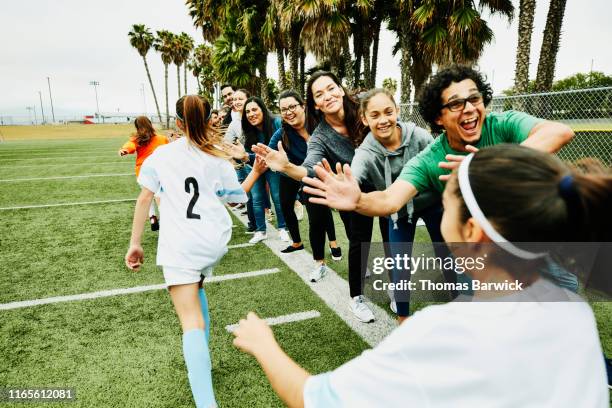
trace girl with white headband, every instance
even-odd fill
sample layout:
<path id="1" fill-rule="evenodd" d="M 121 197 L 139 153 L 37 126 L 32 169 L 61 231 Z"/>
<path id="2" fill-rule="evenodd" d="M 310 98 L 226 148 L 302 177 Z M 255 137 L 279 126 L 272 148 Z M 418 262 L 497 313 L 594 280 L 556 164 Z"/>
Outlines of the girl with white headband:
<path id="1" fill-rule="evenodd" d="M 493 243 L 505 254 L 528 268 L 511 268 L 490 259 L 485 268 L 468 270 L 472 278 L 487 282 L 514 280 L 524 283 L 522 292 L 487 293 L 475 291 L 474 302 L 455 302 L 427 307 L 416 313 L 397 328 L 378 345 L 333 371 L 312 376 L 283 352 L 267 324 L 253 313 L 249 313 L 235 332 L 234 344 L 257 359 L 280 398 L 290 407 L 403 407 L 410 406 L 423 407 L 608 407 L 609 399 L 601 347 L 594 317 L 589 305 L 572 292 L 557 286 L 538 275 L 538 265 L 545 257 L 521 246 L 520 242 L 611 241 L 612 175 L 586 175 L 574 172 L 554 156 L 517 145 L 499 145 L 485 149 L 467 158 L 447 183 L 443 196 L 444 213 L 440 230 L 446 242 L 479 244 Z"/>

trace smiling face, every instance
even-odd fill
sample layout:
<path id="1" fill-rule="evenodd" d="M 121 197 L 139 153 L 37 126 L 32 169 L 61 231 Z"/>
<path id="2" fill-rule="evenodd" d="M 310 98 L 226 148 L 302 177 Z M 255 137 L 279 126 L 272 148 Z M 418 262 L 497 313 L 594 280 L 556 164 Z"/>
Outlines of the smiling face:
<path id="1" fill-rule="evenodd" d="M 299 129 L 305 126 L 305 113 L 304 106 L 299 103 L 294 97 L 290 96 L 291 97 L 282 98 L 279 102 L 279 107 L 281 114 L 283 120 L 287 123 L 294 128 Z"/>
<path id="2" fill-rule="evenodd" d="M 248 98 L 247 95 L 240 91 L 237 91 L 233 93 L 232 100 L 232 107 L 234 111 L 238 112 L 242 112 L 244 105 L 244 104 Z"/>
<path id="3" fill-rule="evenodd" d="M 263 112 L 257 103 L 252 101 L 248 103 L 245 107 L 244 113 L 247 119 L 252 126 L 259 127 L 263 124 Z"/>
<path id="4" fill-rule="evenodd" d="M 442 108 L 436 123 L 445 129 L 449 144 L 455 150 L 464 151 L 464 145 L 477 143 L 480 139 L 483 124 L 486 113 L 484 103 L 478 103 L 474 105 L 467 101 L 464 108 L 457 111 L 452 111 L 447 107 Z M 477 86 L 473 80 L 466 79 L 462 81 L 451 83 L 442 93 L 441 97 L 443 106 L 456 99 L 462 99 L 467 98 L 479 92 Z"/>
<path id="5" fill-rule="evenodd" d="M 398 109 L 394 102 L 384 93 L 381 92 L 371 97 L 366 106 L 364 114 L 362 116 L 362 122 L 369 127 L 374 137 L 382 144 L 387 147 L 398 143 L 401 138 L 401 133 L 397 127 Z"/>
<path id="6" fill-rule="evenodd" d="M 343 89 L 333 81 L 333 79 L 327 76 L 321 76 L 312 83 L 311 89 L 313 96 L 315 107 L 321 111 L 324 115 L 336 114 L 343 110 L 343 97 L 345 94 Z"/>

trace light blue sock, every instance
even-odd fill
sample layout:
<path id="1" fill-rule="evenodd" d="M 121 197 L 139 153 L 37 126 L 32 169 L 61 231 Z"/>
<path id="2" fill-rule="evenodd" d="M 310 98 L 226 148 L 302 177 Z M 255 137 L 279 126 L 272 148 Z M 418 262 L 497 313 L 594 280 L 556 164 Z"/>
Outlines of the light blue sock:
<path id="1" fill-rule="evenodd" d="M 205 335 L 207 344 L 209 344 L 210 332 L 210 319 L 209 315 L 208 304 L 206 294 L 203 288 L 200 288 L 198 292 L 200 301 L 202 314 L 205 322 Z"/>
<path id="2" fill-rule="evenodd" d="M 195 403 L 197 408 L 217 407 L 212 384 L 212 374 L 211 372 L 212 366 L 207 343 L 206 344 L 204 330 L 200 329 L 194 329 L 183 334 L 183 349 L 184 357 L 188 372 L 188 377 Z"/>

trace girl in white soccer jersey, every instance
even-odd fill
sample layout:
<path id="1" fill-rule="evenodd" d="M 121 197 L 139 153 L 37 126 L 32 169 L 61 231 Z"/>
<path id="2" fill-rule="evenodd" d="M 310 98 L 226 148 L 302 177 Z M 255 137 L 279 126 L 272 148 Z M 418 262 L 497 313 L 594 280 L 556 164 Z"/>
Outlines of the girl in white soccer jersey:
<path id="1" fill-rule="evenodd" d="M 455 302 L 427 307 L 413 315 L 375 347 L 331 372 L 312 376 L 283 352 L 265 321 L 251 312 L 234 333 L 236 346 L 256 357 L 277 393 L 289 407 L 511 407 L 608 407 L 608 389 L 596 323 L 590 306 L 573 293 L 538 275 L 547 253 L 533 251 L 525 242 L 597 242 L 609 242 L 611 238 L 612 175 L 585 175 L 571 170 L 554 156 L 518 145 L 496 145 L 467 156 L 448 182 L 443 195 L 444 214 L 441 225 L 442 235 L 447 242 L 472 244 L 462 246 L 464 252 L 487 248 L 488 260 L 482 269 L 473 268 L 467 273 L 480 282 L 495 283 L 521 281 L 523 291 L 499 291 L 474 290 L 474 302 Z M 602 263 L 601 274 L 608 273 L 609 266 Z M 317 175 L 324 178 L 331 176 L 318 169 Z M 352 179 L 349 168 L 344 176 Z"/>
<path id="2" fill-rule="evenodd" d="M 157 253 L 157 264 L 162 266 L 164 277 L 183 330 L 183 351 L 193 396 L 198 408 L 216 406 L 211 377 L 211 361 L 208 348 L 208 320 L 205 293 L 199 286 L 202 276 L 210 275 L 213 267 L 227 251 L 227 244 L 231 236 L 232 221 L 223 202 L 246 202 L 247 196 L 238 181 L 233 167 L 228 160 L 227 154 L 217 148 L 220 137 L 209 129 L 206 122 L 210 110 L 200 97 L 191 95 L 185 98 L 181 118 L 185 124 L 186 137 L 159 148 L 144 162 L 138 180 L 142 188 L 136 204 L 130 246 L 125 257 L 127 267 L 135 271 L 142 265 L 144 257 L 141 239 L 148 208 L 155 192 L 161 189 L 162 196 L 160 211 L 162 218 Z"/>

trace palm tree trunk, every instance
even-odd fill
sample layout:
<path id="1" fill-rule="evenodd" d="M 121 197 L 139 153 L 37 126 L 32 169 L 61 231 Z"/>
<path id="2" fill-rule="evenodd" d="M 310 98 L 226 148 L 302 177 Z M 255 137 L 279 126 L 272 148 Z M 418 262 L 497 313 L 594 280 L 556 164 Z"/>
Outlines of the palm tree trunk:
<path id="1" fill-rule="evenodd" d="M 304 47 L 300 47 L 299 57 L 300 63 L 300 82 L 299 91 L 302 96 L 304 96 L 305 87 L 306 83 L 305 78 L 305 63 L 306 53 Z"/>
<path id="2" fill-rule="evenodd" d="M 534 0 L 520 0 L 520 9 L 518 29 L 518 42 L 515 73 L 515 91 L 519 94 L 525 93 L 528 87 L 529 79 L 530 50 L 536 1 Z"/>
<path id="3" fill-rule="evenodd" d="M 362 40 L 363 65 L 363 69 L 364 83 L 365 87 L 370 88 L 371 71 L 370 68 L 371 68 L 370 51 L 371 39 L 368 31 L 365 31 Z"/>
<path id="4" fill-rule="evenodd" d="M 343 59 L 345 67 L 345 76 L 351 89 L 355 89 L 354 82 L 354 78 L 353 67 L 350 50 L 348 36 L 347 36 L 344 43 L 343 50 Z"/>
<path id="5" fill-rule="evenodd" d="M 178 87 L 177 88 L 178 94 L 178 98 L 182 97 L 181 96 L 181 92 L 180 75 L 180 65 L 177 64 L 176 66 L 177 68 L 177 83 Z"/>
<path id="6" fill-rule="evenodd" d="M 168 64 L 164 64 L 165 70 L 165 89 L 166 109 L 166 129 L 169 129 L 169 109 L 168 88 Z"/>
<path id="7" fill-rule="evenodd" d="M 406 29 L 402 29 L 401 48 L 401 60 L 400 64 L 401 68 L 400 87 L 400 101 L 402 104 L 406 104 L 410 103 L 411 89 L 411 81 L 412 77 L 411 68 L 412 64 L 411 59 L 411 50 L 410 43 L 407 37 Z"/>
<path id="8" fill-rule="evenodd" d="M 300 49 L 299 43 L 300 33 L 298 25 L 294 25 L 291 29 L 290 38 L 290 43 L 289 56 L 291 73 L 292 81 L 292 85 L 295 90 L 299 92 L 299 88 L 300 82 L 299 73 Z"/>
<path id="9" fill-rule="evenodd" d="M 537 91 L 550 91 L 554 78 L 555 67 L 561 32 L 561 28 L 566 4 L 566 0 L 551 0 L 547 17 L 547 20 L 544 32 L 537 72 L 535 87 Z"/>
<path id="10" fill-rule="evenodd" d="M 185 63 L 183 64 L 184 70 L 184 95 L 187 95 L 187 63 Z"/>
<path id="11" fill-rule="evenodd" d="M 353 46 L 355 57 L 353 88 L 358 88 L 359 86 L 361 74 L 362 50 L 362 39 L 363 33 L 361 24 L 357 24 L 359 25 L 353 33 Z"/>
<path id="12" fill-rule="evenodd" d="M 196 77 L 197 86 L 198 90 L 198 94 L 200 95 L 202 94 L 202 90 L 200 82 L 199 77 Z"/>
<path id="13" fill-rule="evenodd" d="M 420 94 L 425 83 L 427 79 L 430 75 L 432 71 L 432 65 L 422 60 L 414 62 L 411 69 L 412 73 L 413 82 L 415 90 L 415 96 Z"/>
<path id="14" fill-rule="evenodd" d="M 373 30 L 374 37 L 373 38 L 373 45 L 371 63 L 370 77 L 370 81 L 369 88 L 374 88 L 376 83 L 377 66 L 377 62 L 379 43 L 380 36 L 381 22 L 380 18 L 377 18 Z"/>
<path id="15" fill-rule="evenodd" d="M 143 56 L 143 59 L 147 75 L 151 89 L 155 103 L 156 109 L 158 116 L 160 124 L 162 123 L 162 119 L 159 107 L 158 102 L 149 70 L 147 61 L 145 56 Z"/>
<path id="16" fill-rule="evenodd" d="M 260 91 L 261 97 L 266 107 L 270 107 L 270 101 L 268 92 L 267 67 L 267 58 L 265 58 L 262 65 L 260 69 Z"/>
<path id="17" fill-rule="evenodd" d="M 284 53 L 284 49 L 278 40 L 277 41 L 277 48 L 276 52 L 277 56 L 278 74 L 279 78 L 279 84 L 281 89 L 285 90 L 288 86 L 285 73 Z"/>

